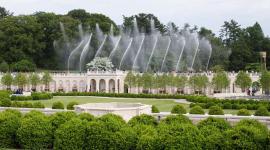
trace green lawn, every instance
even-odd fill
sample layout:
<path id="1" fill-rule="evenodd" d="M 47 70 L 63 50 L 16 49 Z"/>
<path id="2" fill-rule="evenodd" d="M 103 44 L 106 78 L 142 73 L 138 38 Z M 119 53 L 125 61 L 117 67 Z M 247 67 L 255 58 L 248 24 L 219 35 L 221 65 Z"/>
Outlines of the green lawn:
<path id="1" fill-rule="evenodd" d="M 180 103 L 175 102 L 171 99 L 159 99 L 141 98 L 118 98 L 112 97 L 110 98 L 104 97 L 80 96 L 56 96 L 51 100 L 38 100 L 41 102 L 47 107 L 51 108 L 53 102 L 58 101 L 64 102 L 65 107 L 69 102 L 74 101 L 78 102 L 79 104 L 90 103 L 95 103 L 114 102 L 119 102 L 136 103 L 140 103 L 153 105 L 157 106 L 160 111 L 170 111 L 173 106 Z M 182 105 L 186 108 L 188 109 L 189 105 L 187 104 L 180 104 Z M 31 102 L 38 102 L 36 101 L 28 101 Z"/>
<path id="2" fill-rule="evenodd" d="M 114 102 L 119 102 L 136 103 L 140 103 L 153 105 L 157 106 L 159 110 L 165 112 L 163 111 L 169 112 L 172 108 L 173 106 L 178 104 L 183 105 L 189 112 L 189 106 L 188 104 L 180 103 L 175 102 L 173 99 L 161 99 L 141 98 L 121 98 L 109 97 L 111 98 L 103 97 L 83 96 L 56 96 L 51 100 L 38 100 L 43 103 L 46 107 L 51 108 L 53 102 L 58 101 L 60 101 L 64 103 L 65 107 L 69 102 L 74 101 L 78 102 L 79 104 L 90 103 L 95 103 Z M 233 110 L 227 109 L 223 111 L 227 114 L 236 114 L 238 110 Z M 208 112 L 207 108 L 206 110 L 205 108 L 205 112 Z M 28 101 L 31 102 L 38 102 L 36 101 Z M 251 113 L 254 113 L 254 111 L 251 111 Z"/>

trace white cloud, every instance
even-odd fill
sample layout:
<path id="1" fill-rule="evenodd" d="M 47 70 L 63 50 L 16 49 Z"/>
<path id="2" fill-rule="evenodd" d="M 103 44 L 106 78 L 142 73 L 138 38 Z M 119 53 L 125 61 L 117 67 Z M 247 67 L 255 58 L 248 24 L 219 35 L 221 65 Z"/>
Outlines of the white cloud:
<path id="1" fill-rule="evenodd" d="M 30 14 L 39 11 L 46 11 L 64 14 L 73 9 L 80 8 L 87 10 L 89 12 L 93 12 L 102 13 L 110 17 L 120 25 L 122 22 L 122 15 L 128 16 L 142 12 L 147 13 L 152 13 L 159 17 L 162 22 L 165 23 L 172 21 L 181 26 L 187 22 L 194 25 L 203 26 L 211 29 L 217 33 L 225 20 L 234 19 L 245 27 L 254 24 L 256 20 L 260 23 L 264 31 L 268 35 L 270 35 L 270 1 L 268 0 L 196 0 L 1 0 L 0 5 L 5 7 L 16 14 Z"/>

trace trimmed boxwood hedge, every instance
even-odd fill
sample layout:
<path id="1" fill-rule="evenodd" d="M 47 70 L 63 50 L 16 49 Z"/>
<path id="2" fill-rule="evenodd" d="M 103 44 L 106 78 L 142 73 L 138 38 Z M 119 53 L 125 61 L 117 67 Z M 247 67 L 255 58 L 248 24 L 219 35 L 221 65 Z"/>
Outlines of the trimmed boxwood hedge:
<path id="1" fill-rule="evenodd" d="M 133 118 L 133 123 L 126 123 L 119 115 L 108 114 L 98 118 L 84 114 L 80 116 L 73 112 L 63 112 L 50 115 L 45 115 L 39 111 L 35 111 L 22 115 L 19 111 L 7 110 L 0 113 L 0 129 L 1 133 L 0 138 L 0 149 L 89 149 L 93 150 L 98 149 L 161 149 L 178 149 L 179 147 L 183 149 L 243 149 L 268 149 L 270 146 L 270 135 L 266 126 L 255 120 L 242 120 L 234 126 L 231 126 L 225 119 L 209 117 L 195 125 L 186 116 L 180 115 L 172 115 L 165 118 L 159 122 L 152 117 L 145 116 L 145 115 Z"/>
<path id="2" fill-rule="evenodd" d="M 40 93 L 34 92 L 36 93 L 31 93 L 31 96 L 25 96 L 17 95 L 13 95 L 11 96 L 11 100 L 16 101 L 20 101 L 35 100 L 48 100 L 53 98 L 53 95 L 50 93 Z"/>

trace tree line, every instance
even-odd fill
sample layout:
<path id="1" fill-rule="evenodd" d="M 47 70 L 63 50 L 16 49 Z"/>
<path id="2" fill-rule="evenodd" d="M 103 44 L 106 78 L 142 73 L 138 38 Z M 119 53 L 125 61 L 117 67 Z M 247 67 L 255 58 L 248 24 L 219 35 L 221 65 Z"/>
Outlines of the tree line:
<path id="1" fill-rule="evenodd" d="M 230 84 L 230 80 L 227 73 L 221 70 L 214 73 L 211 83 L 206 74 L 196 74 L 192 75 L 188 78 L 187 76 L 183 75 L 175 75 L 171 73 L 156 74 L 147 72 L 141 74 L 139 73 L 128 72 L 128 73 L 125 79 L 125 82 L 130 92 L 132 88 L 138 88 L 138 92 L 151 92 L 151 89 L 157 89 L 162 93 L 166 93 L 166 91 L 171 90 L 172 93 L 174 93 L 173 89 L 176 88 L 178 93 L 183 93 L 184 89 L 189 86 L 193 91 L 194 93 L 199 94 L 206 94 L 206 89 L 210 86 L 215 90 L 213 91 L 217 93 L 224 92 L 228 88 Z M 235 84 L 237 87 L 241 88 L 242 92 L 244 92 L 251 87 L 254 92 L 259 91 L 261 87 L 266 93 L 270 90 L 270 73 L 266 71 L 262 72 L 261 76 L 259 81 L 252 82 L 252 80 L 249 74 L 243 71 L 239 71 L 236 77 Z M 140 91 L 140 88 L 143 88 L 144 91 Z"/>
<path id="2" fill-rule="evenodd" d="M 242 120 L 233 126 L 223 119 L 210 117 L 201 121 L 195 126 L 186 116 L 180 115 L 170 115 L 158 122 L 158 120 L 152 116 L 143 114 L 132 118 L 127 123 L 119 116 L 112 114 L 107 114 L 100 117 L 95 117 L 88 113 L 77 114 L 73 112 L 59 112 L 52 115 L 46 115 L 38 111 L 32 111 L 24 115 L 15 110 L 7 110 L 0 113 L 0 140 L 0 148 L 31 149 L 109 149 L 138 150 L 147 149 L 151 150 L 174 149 L 189 149 L 193 150 L 210 149 L 236 149 L 243 149 L 252 150 L 256 149 L 265 150 L 270 148 L 270 133 L 265 125 L 255 120 Z"/>
<path id="3" fill-rule="evenodd" d="M 68 37 L 74 37 L 73 40 L 79 39 L 78 25 L 82 23 L 83 31 L 95 33 L 95 26 L 97 22 L 103 32 L 108 33 L 110 30 L 111 25 L 113 25 L 115 30 L 115 34 L 119 34 L 118 25 L 111 19 L 103 14 L 89 13 L 82 9 L 77 9 L 69 11 L 67 14 L 62 15 L 44 12 L 36 12 L 30 15 L 24 15 L 14 16 L 12 12 L 11 12 L 0 6 L 0 40 L 2 41 L 0 44 L 0 71 L 10 70 L 13 71 L 32 71 L 37 68 L 42 69 L 50 69 L 55 70 L 62 69 L 66 69 L 67 53 L 65 46 L 63 45 L 64 41 L 59 24 L 61 22 L 65 25 L 66 33 Z M 255 21 L 254 25 L 244 28 L 234 20 L 226 21 L 224 23 L 220 30 L 220 35 L 215 35 L 211 30 L 204 27 L 192 26 L 187 23 L 182 27 L 177 26 L 173 21 L 169 24 L 164 24 L 155 16 L 151 14 L 140 13 L 140 14 L 129 16 L 123 16 L 123 24 L 121 27 L 125 30 L 129 30 L 133 28 L 134 17 L 137 21 L 139 30 L 146 33 L 150 33 L 150 19 L 155 20 L 155 28 L 159 30 L 162 34 L 167 34 L 168 29 L 171 28 L 175 31 L 188 30 L 192 32 L 198 32 L 199 36 L 208 38 L 211 42 L 212 48 L 212 56 L 210 62 L 210 67 L 214 67 L 216 65 L 222 66 L 225 70 L 233 70 L 237 71 L 242 70 L 252 70 L 256 71 L 260 70 L 259 52 L 263 51 L 270 52 L 270 40 L 268 36 L 264 35 L 263 31 L 259 23 Z M 94 38 L 92 45 L 97 46 L 96 40 Z M 267 62 L 270 62 L 270 58 L 268 54 L 267 58 Z M 70 41 L 70 43 L 76 43 L 76 41 Z M 267 67 L 269 68 L 269 63 L 267 63 Z M 28 68 L 24 66 L 29 66 Z"/>

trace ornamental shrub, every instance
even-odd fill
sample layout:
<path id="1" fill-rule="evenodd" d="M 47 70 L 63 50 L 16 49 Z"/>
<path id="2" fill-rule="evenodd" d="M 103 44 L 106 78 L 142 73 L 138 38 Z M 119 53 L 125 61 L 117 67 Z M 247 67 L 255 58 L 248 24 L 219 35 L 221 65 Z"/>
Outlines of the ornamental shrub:
<path id="1" fill-rule="evenodd" d="M 46 100 L 54 98 L 52 97 L 54 96 L 50 93 L 42 93 L 35 92 L 31 93 L 31 96 L 33 100 Z"/>
<path id="2" fill-rule="evenodd" d="M 159 113 L 160 112 L 158 108 L 154 105 L 152 105 L 152 113 Z"/>
<path id="3" fill-rule="evenodd" d="M 67 109 L 70 110 L 74 110 L 74 105 L 78 105 L 80 103 L 76 102 L 69 102 L 67 105 Z"/>
<path id="4" fill-rule="evenodd" d="M 244 126 L 251 126 L 259 129 L 261 132 L 267 134 L 264 136 L 267 136 L 268 130 L 267 126 L 261 123 L 257 120 L 253 119 L 243 119 L 241 120 L 237 123 L 235 127 Z"/>
<path id="5" fill-rule="evenodd" d="M 176 105 L 172 108 L 171 113 L 176 114 L 186 114 L 186 109 L 181 105 Z"/>
<path id="6" fill-rule="evenodd" d="M 6 110 L 0 113 L 0 142 L 0 148 L 16 148 L 17 144 L 16 137 L 16 133 L 18 129 L 20 126 L 21 113 L 17 111 L 13 110 Z"/>
<path id="7" fill-rule="evenodd" d="M 204 138 L 197 127 L 191 124 L 176 124 L 172 125 L 166 125 L 160 126 L 159 133 L 158 137 L 159 137 L 157 141 L 156 141 L 158 144 L 156 149 L 177 149 L 182 148 L 180 149 L 196 150 L 200 150 L 202 149 L 203 141 Z"/>
<path id="8" fill-rule="evenodd" d="M 33 108 L 45 108 L 45 105 L 40 102 L 34 102 L 33 104 Z"/>
<path id="9" fill-rule="evenodd" d="M 128 123 L 130 126 L 141 125 L 141 124 L 143 125 L 147 125 L 156 126 L 158 123 L 156 118 L 150 115 L 142 114 L 143 115 L 136 116 L 130 119 Z"/>
<path id="10" fill-rule="evenodd" d="M 103 124 L 106 128 L 109 131 L 114 132 L 118 131 L 122 128 L 126 126 L 127 126 L 125 121 L 124 121 L 122 117 L 114 114 L 108 114 L 104 115 L 99 118 L 96 119 L 100 122 L 103 122 Z"/>
<path id="11" fill-rule="evenodd" d="M 161 120 L 160 124 L 165 124 L 169 125 L 176 124 L 192 124 L 191 120 L 187 117 L 183 115 L 170 115 L 168 116 L 164 119 Z"/>
<path id="12" fill-rule="evenodd" d="M 50 120 L 53 128 L 53 132 L 54 131 L 61 125 L 70 120 L 71 120 L 71 119 L 76 117 L 76 113 L 74 112 L 66 111 L 68 112 L 58 112 L 50 116 Z"/>
<path id="13" fill-rule="evenodd" d="M 110 149 L 120 150 L 130 150 L 135 148 L 137 143 L 138 136 L 134 130 L 130 127 L 125 127 L 121 129 L 113 134 L 112 133 L 112 137 L 110 139 Z"/>
<path id="14" fill-rule="evenodd" d="M 0 106 L 5 107 L 10 107 L 11 105 L 12 104 L 10 99 L 6 98 L 2 98 L 1 100 L 0 98 Z"/>
<path id="15" fill-rule="evenodd" d="M 201 121 L 197 124 L 197 127 L 200 129 L 205 126 L 211 126 L 215 127 L 221 131 L 223 131 L 227 130 L 231 128 L 231 124 L 230 126 L 229 122 L 225 121 L 225 120 L 220 118 L 208 117 L 208 118 Z"/>
<path id="16" fill-rule="evenodd" d="M 52 109 L 64 109 L 64 104 L 62 102 L 58 101 L 56 103 L 55 101 L 52 105 Z"/>
<path id="17" fill-rule="evenodd" d="M 158 149 L 156 148 L 158 143 L 156 142 L 158 137 L 156 136 L 148 135 L 145 135 L 141 136 L 138 140 L 138 142 L 136 148 L 138 150 L 153 150 Z"/>
<path id="18" fill-rule="evenodd" d="M 205 114 L 204 109 L 203 111 L 202 107 L 198 106 L 195 106 L 191 108 L 189 113 L 192 114 Z"/>
<path id="19" fill-rule="evenodd" d="M 251 150 L 258 149 L 256 150 L 264 149 L 267 145 L 266 143 L 267 139 L 267 132 L 266 134 L 261 132 L 259 129 L 252 126 L 240 126 L 231 129 L 225 132 L 225 144 L 224 148 L 227 149 L 242 149 Z"/>
<path id="20" fill-rule="evenodd" d="M 252 114 L 246 109 L 240 109 L 237 113 L 238 116 L 250 116 Z"/>
<path id="21" fill-rule="evenodd" d="M 224 139 L 223 132 L 222 132 L 217 128 L 213 126 L 209 125 L 211 126 L 204 126 L 200 128 L 200 131 L 201 133 L 204 137 L 204 142 L 203 142 L 204 144 L 202 145 L 202 149 L 209 149 L 207 150 L 213 149 L 211 150 L 219 149 L 223 149 L 225 140 Z"/>
<path id="22" fill-rule="evenodd" d="M 72 150 L 74 149 L 78 150 L 83 148 L 86 127 L 85 123 L 81 120 L 76 118 L 74 118 L 69 121 L 63 124 L 56 130 L 55 135 L 54 145 L 54 149 L 58 150 L 59 149 L 68 149 Z"/>
<path id="23" fill-rule="evenodd" d="M 224 115 L 224 113 L 221 107 L 217 106 L 213 106 L 209 108 L 209 110 L 208 114 L 211 115 Z"/>
<path id="24" fill-rule="evenodd" d="M 82 120 L 91 121 L 95 120 L 95 117 L 89 113 L 80 113 L 78 116 L 78 118 Z"/>
<path id="25" fill-rule="evenodd" d="M 26 149 L 46 149 L 51 148 L 53 140 L 53 137 L 52 126 L 48 118 L 48 117 L 43 114 L 39 114 L 35 111 L 29 113 L 22 119 L 21 124 L 17 132 L 17 137 L 21 148 Z"/>
<path id="26" fill-rule="evenodd" d="M 268 112 L 267 108 L 263 107 L 265 106 L 260 106 L 262 107 L 259 107 L 256 111 L 254 115 L 257 116 L 269 116 L 269 112 Z"/>

